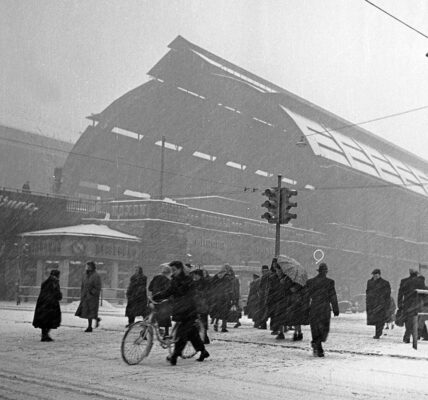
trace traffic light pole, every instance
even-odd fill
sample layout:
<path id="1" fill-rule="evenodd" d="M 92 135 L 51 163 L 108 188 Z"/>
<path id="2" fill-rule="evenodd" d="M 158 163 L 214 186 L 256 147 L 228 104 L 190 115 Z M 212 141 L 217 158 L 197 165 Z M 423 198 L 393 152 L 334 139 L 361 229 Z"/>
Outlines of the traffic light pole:
<path id="1" fill-rule="evenodd" d="M 275 257 L 278 257 L 280 254 L 280 233 L 281 223 L 280 225 L 281 217 L 281 198 L 280 194 L 281 190 L 281 182 L 282 176 L 278 174 L 278 182 L 277 186 L 278 190 L 278 217 L 276 222 L 275 243 Z"/>

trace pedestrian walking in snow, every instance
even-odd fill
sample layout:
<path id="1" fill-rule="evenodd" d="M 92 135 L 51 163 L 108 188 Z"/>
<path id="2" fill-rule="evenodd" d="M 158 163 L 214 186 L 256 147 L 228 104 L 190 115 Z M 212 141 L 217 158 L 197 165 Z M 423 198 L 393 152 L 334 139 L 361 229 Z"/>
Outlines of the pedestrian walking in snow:
<path id="1" fill-rule="evenodd" d="M 194 280 L 195 290 L 195 298 L 198 316 L 204 328 L 204 344 L 209 344 L 210 342 L 207 332 L 208 330 L 208 319 L 209 305 L 208 301 L 209 291 L 209 279 L 204 275 L 204 271 L 201 269 L 194 269 L 190 274 Z"/>
<path id="2" fill-rule="evenodd" d="M 262 329 L 267 329 L 268 310 L 267 309 L 267 299 L 269 283 L 269 279 L 270 273 L 268 265 L 263 265 L 261 268 L 261 275 L 260 282 L 258 287 L 259 301 L 259 317 L 257 322 L 257 328 Z"/>
<path id="3" fill-rule="evenodd" d="M 200 337 L 196 322 L 197 316 L 197 308 L 195 300 L 196 291 L 192 277 L 184 272 L 184 264 L 180 261 L 174 261 L 169 264 L 172 269 L 172 279 L 169 288 L 153 296 L 154 301 L 159 301 L 163 299 L 172 297 L 172 319 L 177 322 L 177 326 L 176 335 L 177 339 L 174 346 L 174 350 L 172 355 L 167 357 L 168 362 L 172 365 L 176 365 L 178 357 L 182 355 L 182 352 L 187 342 L 190 341 L 197 352 L 201 352 L 197 361 L 203 361 L 211 355 L 206 350 L 203 342 Z"/>
<path id="4" fill-rule="evenodd" d="M 92 320 L 96 321 L 95 327 L 98 327 L 101 320 L 98 316 L 100 295 L 102 286 L 100 277 L 96 270 L 96 264 L 92 261 L 86 262 L 85 273 L 82 279 L 81 290 L 81 296 L 80 303 L 76 311 L 75 315 L 81 318 L 88 320 L 88 326 L 85 332 L 93 332 L 92 324 Z"/>
<path id="5" fill-rule="evenodd" d="M 49 335 L 49 331 L 52 329 L 57 329 L 61 323 L 61 311 L 59 302 L 62 298 L 62 294 L 60 290 L 59 280 L 60 272 L 59 270 L 52 270 L 48 278 L 42 283 L 40 293 L 37 300 L 33 321 L 33 327 L 41 329 L 41 341 L 46 342 L 54 341 Z"/>
<path id="6" fill-rule="evenodd" d="M 147 287 L 147 277 L 143 273 L 143 269 L 139 266 L 135 266 L 135 273 L 131 276 L 129 285 L 126 292 L 127 300 L 127 304 L 125 312 L 125 316 L 128 317 L 128 326 L 135 322 L 135 318 L 138 316 L 146 317 L 150 312 L 148 308 Z"/>
<path id="7" fill-rule="evenodd" d="M 366 291 L 366 301 L 367 325 L 375 325 L 375 334 L 374 339 L 379 339 L 382 335 L 384 325 L 388 318 L 390 305 L 391 289 L 389 282 L 381 278 L 381 273 L 380 269 L 374 269 L 372 272 L 372 278 L 368 280 Z"/>
<path id="8" fill-rule="evenodd" d="M 308 280 L 306 284 L 310 301 L 309 316 L 312 338 L 312 345 L 314 356 L 324 357 L 324 351 L 322 347 L 322 342 L 325 342 L 328 336 L 330 326 L 331 310 L 333 310 L 334 316 L 339 316 L 339 310 L 334 280 L 327 278 L 328 267 L 324 262 L 319 265 L 317 276 Z"/>
<path id="9" fill-rule="evenodd" d="M 258 327 L 259 315 L 259 294 L 260 276 L 256 274 L 253 274 L 253 281 L 250 282 L 246 308 L 245 310 L 248 317 L 253 320 L 254 326 L 256 328 Z"/>
<path id="10" fill-rule="evenodd" d="M 152 295 L 153 296 L 168 289 L 171 283 L 171 278 L 172 272 L 171 267 L 167 264 L 161 264 L 161 273 L 153 277 L 150 283 L 148 288 Z M 159 327 L 163 329 L 163 335 L 168 337 L 171 324 L 171 315 L 172 313 L 171 302 L 168 300 L 156 305 L 155 304 L 156 318 Z"/>
<path id="11" fill-rule="evenodd" d="M 235 277 L 232 269 L 229 264 L 225 264 L 217 274 L 212 278 L 211 283 L 210 296 L 212 303 L 212 307 L 210 312 L 211 316 L 214 320 L 214 330 L 218 332 L 218 325 L 220 320 L 222 321 L 221 326 L 221 332 L 228 332 L 227 327 L 227 321 L 234 299 L 234 293 Z"/>
<path id="12" fill-rule="evenodd" d="M 402 310 L 405 323 L 405 332 L 403 338 L 403 342 L 410 343 L 410 337 L 413 336 L 413 317 L 416 316 L 419 311 L 420 305 L 416 291 L 416 289 L 426 289 L 425 282 L 425 278 L 419 274 L 417 270 L 410 268 L 408 277 L 401 280 L 399 288 L 397 303 L 398 308 Z M 418 333 L 418 338 L 425 333 L 424 332 L 425 323 L 422 319 L 422 324 L 419 320 Z"/>

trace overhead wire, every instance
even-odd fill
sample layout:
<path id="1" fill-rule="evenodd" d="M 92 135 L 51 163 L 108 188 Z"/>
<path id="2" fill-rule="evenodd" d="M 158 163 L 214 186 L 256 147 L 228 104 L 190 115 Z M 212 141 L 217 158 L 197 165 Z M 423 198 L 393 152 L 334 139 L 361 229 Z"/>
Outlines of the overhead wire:
<path id="1" fill-rule="evenodd" d="M 428 36 L 422 32 L 393 15 L 379 6 L 368 0 L 363 0 L 367 3 L 379 10 L 387 15 L 405 26 L 414 31 L 420 35 L 428 39 Z"/>

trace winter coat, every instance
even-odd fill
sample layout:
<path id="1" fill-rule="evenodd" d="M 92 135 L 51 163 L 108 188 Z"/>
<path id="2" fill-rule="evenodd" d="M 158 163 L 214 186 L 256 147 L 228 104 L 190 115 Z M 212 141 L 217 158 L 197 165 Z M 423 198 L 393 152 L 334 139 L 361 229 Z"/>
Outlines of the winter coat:
<path id="1" fill-rule="evenodd" d="M 267 297 L 268 293 L 269 281 L 270 272 L 269 272 L 267 273 L 266 273 L 260 277 L 260 282 L 258 287 L 259 301 L 259 306 L 260 320 L 265 320 L 268 318 L 267 315 Z"/>
<path id="2" fill-rule="evenodd" d="M 388 318 L 389 309 L 390 305 L 390 300 L 391 290 L 389 282 L 382 278 L 374 279 L 372 278 L 367 281 L 366 299 L 367 325 L 374 325 L 386 322 Z"/>
<path id="3" fill-rule="evenodd" d="M 196 293 L 195 298 L 197 309 L 198 314 L 209 314 L 209 280 L 205 278 L 201 278 L 201 279 L 194 281 L 195 289 Z"/>
<path id="4" fill-rule="evenodd" d="M 156 305 L 156 316 L 159 326 L 164 327 L 171 327 L 171 319 L 172 309 L 171 302 L 168 300 Z M 169 288 L 171 282 L 172 281 L 162 274 L 158 274 L 151 281 L 148 288 L 152 295 L 153 296 Z"/>
<path id="5" fill-rule="evenodd" d="M 389 307 L 387 313 L 387 318 L 385 322 L 390 323 L 394 322 L 395 320 L 396 308 L 397 310 L 395 302 L 392 296 L 390 298 Z"/>
<path id="6" fill-rule="evenodd" d="M 271 330 L 278 330 L 281 323 L 281 313 L 285 302 L 283 290 L 281 286 L 279 278 L 275 272 L 271 271 L 268 276 L 268 284 L 266 300 L 266 310 L 265 319 L 271 317 Z"/>
<path id="7" fill-rule="evenodd" d="M 309 317 L 310 324 L 316 324 L 319 322 L 326 322 L 331 320 L 331 309 L 335 315 L 339 315 L 339 310 L 334 280 L 333 280 L 319 273 L 317 276 L 308 280 L 306 286 L 310 300 Z"/>
<path id="8" fill-rule="evenodd" d="M 172 319 L 175 321 L 181 321 L 196 320 L 197 316 L 197 310 L 195 298 L 196 292 L 194 282 L 191 276 L 181 273 L 172 278 L 169 288 L 153 296 L 153 300 L 157 301 L 171 297 L 172 297 Z"/>
<path id="9" fill-rule="evenodd" d="M 88 319 L 95 319 L 98 317 L 99 301 L 101 290 L 101 279 L 99 275 L 96 271 L 91 272 L 86 272 L 82 278 L 81 291 L 81 296 L 80 303 L 76 311 L 75 315 L 81 318 Z"/>
<path id="10" fill-rule="evenodd" d="M 249 292 L 247 300 L 246 312 L 248 317 L 252 319 L 257 322 L 260 318 L 259 295 L 259 290 L 260 282 L 261 278 L 257 278 L 259 279 L 254 280 L 250 283 Z"/>
<path id="11" fill-rule="evenodd" d="M 129 285 L 126 293 L 127 299 L 127 304 L 125 314 L 127 317 L 146 316 L 149 314 L 147 292 L 146 288 L 147 284 L 147 278 L 144 274 L 140 273 L 136 273 L 131 276 Z"/>
<path id="12" fill-rule="evenodd" d="M 421 305 L 417 296 L 416 289 L 426 289 L 425 282 L 425 278 L 420 275 L 413 275 L 415 276 L 410 276 L 401 280 L 399 288 L 397 303 L 399 309 L 403 310 L 403 315 L 404 319 L 414 316 L 418 313 Z"/>
<path id="13" fill-rule="evenodd" d="M 212 318 L 221 319 L 227 320 L 229 313 L 230 309 L 236 298 L 236 292 L 234 291 L 235 285 L 235 276 L 228 274 L 217 274 L 211 279 L 210 298 L 212 303 L 211 306 L 210 314 Z"/>
<path id="14" fill-rule="evenodd" d="M 285 277 L 280 280 L 284 297 L 284 300 L 281 300 L 278 312 L 281 325 L 291 326 L 300 325 L 305 325 L 309 324 L 309 298 L 307 288 L 300 285 L 300 284 L 293 282 L 286 274 Z"/>
<path id="15" fill-rule="evenodd" d="M 59 302 L 62 298 L 62 294 L 60 290 L 60 286 L 58 281 L 54 276 L 50 276 L 42 283 L 40 293 L 37 300 L 33 321 L 33 325 L 35 328 L 48 329 L 55 329 L 59 327 L 61 323 L 61 311 Z"/>

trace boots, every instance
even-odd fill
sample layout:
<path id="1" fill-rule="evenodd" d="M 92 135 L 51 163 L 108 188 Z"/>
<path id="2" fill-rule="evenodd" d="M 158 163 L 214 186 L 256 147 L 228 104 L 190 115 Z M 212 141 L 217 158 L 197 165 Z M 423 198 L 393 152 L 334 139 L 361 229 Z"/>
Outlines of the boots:
<path id="1" fill-rule="evenodd" d="M 177 356 L 173 354 L 174 355 L 168 356 L 167 356 L 166 360 L 173 366 L 175 366 L 177 363 Z"/>
<path id="2" fill-rule="evenodd" d="M 43 342 L 50 342 L 54 340 L 49 336 L 49 330 L 47 329 L 42 329 L 41 340 Z"/>
<path id="3" fill-rule="evenodd" d="M 207 358 L 211 355 L 205 350 L 206 349 L 202 350 L 200 355 L 198 359 L 196 360 L 200 362 L 205 361 L 203 360 Z"/>

